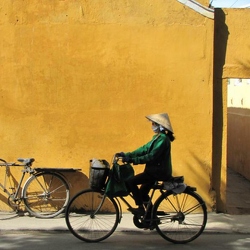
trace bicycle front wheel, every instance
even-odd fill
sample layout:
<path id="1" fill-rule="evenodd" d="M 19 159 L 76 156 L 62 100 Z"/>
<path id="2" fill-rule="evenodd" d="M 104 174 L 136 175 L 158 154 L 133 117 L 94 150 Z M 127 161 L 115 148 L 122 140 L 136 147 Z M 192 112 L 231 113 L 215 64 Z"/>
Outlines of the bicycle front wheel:
<path id="1" fill-rule="evenodd" d="M 106 196 L 101 192 L 92 190 L 93 189 L 88 189 L 82 191 L 75 195 L 69 203 L 67 207 L 65 215 L 66 223 L 69 229 L 74 236 L 81 240 L 88 242 L 98 242 L 103 240 L 109 237 L 115 230 L 118 224 L 119 220 L 119 210 L 117 204 L 114 199 L 112 199 Z"/>
<path id="2" fill-rule="evenodd" d="M 40 218 L 50 218 L 54 217 L 58 215 L 64 211 L 69 201 L 69 187 L 66 181 L 59 174 L 55 173 L 44 173 L 42 172 L 37 174 L 30 177 L 27 181 L 24 187 L 23 192 L 23 197 L 26 208 L 30 214 Z"/>
<path id="3" fill-rule="evenodd" d="M 201 197 L 191 189 L 192 188 L 187 187 L 186 191 L 180 194 L 174 194 L 171 192 L 167 192 L 161 196 L 158 200 L 155 205 L 154 215 L 157 216 L 158 220 L 156 228 L 159 234 L 165 239 L 173 243 L 187 243 L 192 241 L 198 237 L 203 231 L 205 227 L 207 220 L 207 211 L 205 203 Z"/>

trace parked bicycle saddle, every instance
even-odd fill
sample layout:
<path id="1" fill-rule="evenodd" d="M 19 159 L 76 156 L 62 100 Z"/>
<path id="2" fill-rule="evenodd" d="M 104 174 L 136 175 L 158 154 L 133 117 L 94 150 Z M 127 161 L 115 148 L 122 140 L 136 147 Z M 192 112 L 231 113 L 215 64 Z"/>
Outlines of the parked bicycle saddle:
<path id="1" fill-rule="evenodd" d="M 17 160 L 22 163 L 26 165 L 28 165 L 32 164 L 35 160 L 34 158 L 18 158 Z"/>

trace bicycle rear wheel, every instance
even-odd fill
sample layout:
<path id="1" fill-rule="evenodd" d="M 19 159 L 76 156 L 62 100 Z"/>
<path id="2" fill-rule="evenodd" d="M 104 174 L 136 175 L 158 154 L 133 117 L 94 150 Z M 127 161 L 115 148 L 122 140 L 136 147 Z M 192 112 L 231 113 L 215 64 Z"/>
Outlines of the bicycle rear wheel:
<path id="1" fill-rule="evenodd" d="M 159 234 L 165 239 L 173 243 L 187 243 L 192 241 L 198 237 L 203 231 L 205 227 L 207 220 L 207 212 L 205 203 L 202 198 L 189 187 L 187 187 L 186 191 L 180 194 L 174 194 L 171 192 L 167 192 L 160 197 L 156 202 L 154 210 L 154 215 L 158 217 L 160 223 L 156 227 Z"/>
<path id="2" fill-rule="evenodd" d="M 66 223 L 69 229 L 74 236 L 81 240 L 88 242 L 98 242 L 103 240 L 109 237 L 115 230 L 118 224 L 119 220 L 119 210 L 116 202 L 112 199 L 105 196 L 102 192 L 91 190 L 93 189 L 88 189 L 82 191 L 75 195 L 69 203 L 67 207 L 65 215 Z"/>
<path id="3" fill-rule="evenodd" d="M 58 215 L 64 211 L 69 201 L 69 187 L 66 181 L 59 174 L 47 172 L 45 173 L 42 172 L 37 174 L 30 177 L 25 184 L 23 191 L 23 195 L 24 203 L 28 211 L 33 215 L 40 218 L 50 218 L 54 217 Z"/>

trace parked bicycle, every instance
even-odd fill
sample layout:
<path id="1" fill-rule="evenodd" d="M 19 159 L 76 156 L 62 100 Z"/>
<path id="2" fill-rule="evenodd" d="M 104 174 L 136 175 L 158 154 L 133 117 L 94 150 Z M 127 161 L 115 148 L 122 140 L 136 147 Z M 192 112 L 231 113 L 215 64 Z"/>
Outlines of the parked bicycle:
<path id="1" fill-rule="evenodd" d="M 145 204 L 146 210 L 145 215 L 141 216 L 134 214 L 133 219 L 134 225 L 139 228 L 146 228 L 151 230 L 156 229 L 159 234 L 165 239 L 173 243 L 187 243 L 192 241 L 198 237 L 203 231 L 206 225 L 207 219 L 207 211 L 205 203 L 201 197 L 196 192 L 196 188 L 185 185 L 183 177 L 176 177 L 169 182 L 156 182 L 151 190 L 149 203 Z M 122 207 L 120 201 L 124 202 L 129 211 L 132 207 L 129 197 L 132 197 L 131 193 L 129 196 L 109 197 L 106 192 L 107 184 L 112 176 L 110 175 L 103 188 L 97 189 L 91 189 L 82 190 L 73 197 L 67 206 L 65 215 L 66 223 L 71 233 L 79 239 L 88 242 L 98 242 L 110 237 L 121 221 L 122 217 Z M 118 164 L 119 159 L 115 157 L 112 164 Z"/>
<path id="2" fill-rule="evenodd" d="M 69 201 L 69 185 L 62 175 L 47 168 L 32 168 L 32 164 L 36 160 L 32 158 L 20 158 L 17 160 L 21 163 L 10 163 L 0 158 L 0 167 L 5 167 L 4 183 L 0 183 L 0 188 L 8 195 L 7 202 L 3 202 L 5 196 L 0 197 L 0 219 L 6 219 L 19 214 L 19 205 L 23 202 L 30 215 L 40 218 L 51 218 L 56 216 L 63 212 Z M 12 176 L 10 170 L 13 167 L 22 167 L 22 174 L 18 183 L 14 180 L 12 185 L 11 182 Z M 22 185 L 26 174 L 31 175 L 26 181 L 22 187 Z M 10 182 L 11 186 L 8 186 Z M 6 203 L 8 203 L 8 207 Z"/>

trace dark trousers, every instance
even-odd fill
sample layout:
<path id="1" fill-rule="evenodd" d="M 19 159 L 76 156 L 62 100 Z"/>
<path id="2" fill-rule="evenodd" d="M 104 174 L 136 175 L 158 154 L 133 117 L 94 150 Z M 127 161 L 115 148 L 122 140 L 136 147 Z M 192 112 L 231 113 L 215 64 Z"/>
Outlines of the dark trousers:
<path id="1" fill-rule="evenodd" d="M 131 178 L 127 181 L 126 182 L 128 188 L 130 192 L 132 192 L 136 205 L 139 205 L 137 206 L 143 205 L 143 202 L 148 202 L 149 198 L 148 194 L 150 190 L 154 184 L 156 180 L 151 176 L 144 172 L 143 172 Z M 140 190 L 138 187 L 141 183 Z"/>

